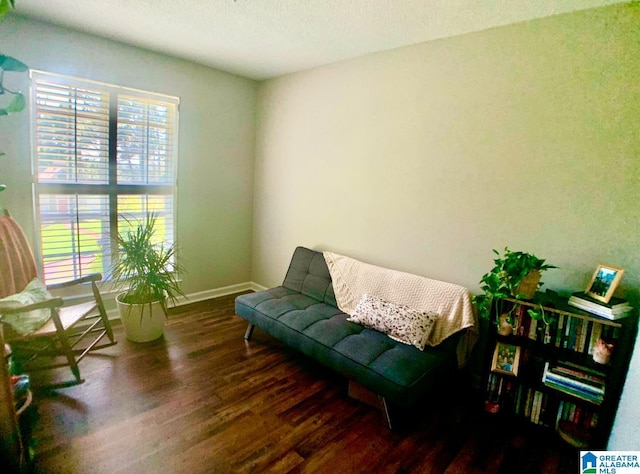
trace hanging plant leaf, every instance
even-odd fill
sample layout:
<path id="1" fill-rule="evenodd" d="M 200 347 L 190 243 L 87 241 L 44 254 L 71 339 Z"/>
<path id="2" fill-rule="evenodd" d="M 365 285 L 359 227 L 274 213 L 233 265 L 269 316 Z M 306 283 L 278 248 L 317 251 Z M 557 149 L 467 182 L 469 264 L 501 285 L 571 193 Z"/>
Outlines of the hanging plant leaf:
<path id="1" fill-rule="evenodd" d="M 7 71 L 20 72 L 24 72 L 28 70 L 28 66 L 22 62 L 12 57 L 4 55 L 0 55 L 0 68 L 1 68 Z"/>
<path id="2" fill-rule="evenodd" d="M 21 112 L 26 107 L 26 101 L 24 95 L 21 93 L 16 93 L 13 98 L 11 102 L 4 110 L 6 115 L 13 113 Z"/>
<path id="3" fill-rule="evenodd" d="M 0 18 L 8 13 L 10 8 L 10 4 L 9 0 L 1 0 L 0 3 Z M 11 4 L 13 4 L 13 0 L 11 2 Z"/>

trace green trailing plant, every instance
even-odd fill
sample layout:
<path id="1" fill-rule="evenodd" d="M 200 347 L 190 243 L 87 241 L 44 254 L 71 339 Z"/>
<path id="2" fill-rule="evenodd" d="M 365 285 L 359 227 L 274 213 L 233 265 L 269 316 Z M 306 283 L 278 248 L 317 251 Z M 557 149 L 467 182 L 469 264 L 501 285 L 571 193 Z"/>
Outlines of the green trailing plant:
<path id="1" fill-rule="evenodd" d="M 473 301 L 477 306 L 479 316 L 490 320 L 494 311 L 500 312 L 496 305 L 504 298 L 526 299 L 525 295 L 519 292 L 520 285 L 530 272 L 537 271 L 541 273 L 549 269 L 558 268 L 553 265 L 547 264 L 545 260 L 528 253 L 517 251 L 512 251 L 505 247 L 503 255 L 494 248 L 493 252 L 498 256 L 494 260 L 494 266 L 490 271 L 483 275 L 480 283 L 483 294 L 473 296 Z M 529 314 L 536 319 L 542 319 L 546 322 L 543 310 L 530 310 Z M 538 281 L 538 288 L 544 284 Z M 510 315 L 507 315 L 510 323 Z"/>
<path id="2" fill-rule="evenodd" d="M 26 107 L 26 101 L 24 96 L 20 91 L 7 88 L 4 83 L 5 73 L 10 72 L 22 73 L 28 71 L 28 66 L 22 62 L 12 57 L 0 53 L 0 116 L 4 116 L 20 112 Z M 6 15 L 15 8 L 15 0 L 0 0 L 0 18 Z M 0 191 L 6 190 L 6 185 L 0 183 Z M 0 157 L 6 154 L 0 151 Z"/>
<path id="3" fill-rule="evenodd" d="M 26 103 L 24 95 L 20 91 L 9 89 L 4 84 L 5 72 L 15 72 L 19 73 L 28 71 L 28 66 L 22 62 L 12 57 L 0 53 L 0 96 L 8 95 L 12 99 L 3 101 L 2 104 L 7 104 L 0 107 L 0 116 L 20 112 L 25 109 Z M 14 0 L 0 0 L 0 18 L 7 14 L 15 8 L 15 4 Z"/>
<path id="4" fill-rule="evenodd" d="M 547 326 L 551 321 L 552 317 L 551 316 L 547 316 L 544 310 L 544 306 L 540 303 L 538 303 L 538 305 L 537 309 L 528 309 L 527 312 L 531 318 L 538 320 L 542 320 Z"/>
<path id="5" fill-rule="evenodd" d="M 185 270 L 177 263 L 176 254 L 177 248 L 175 242 L 168 244 L 164 242 L 159 242 L 154 237 L 156 229 L 157 216 L 153 213 L 148 213 L 144 220 L 121 216 L 129 229 L 115 236 L 115 241 L 118 248 L 118 256 L 111 269 L 111 277 L 115 288 L 120 290 L 126 288 L 124 295 L 120 297 L 120 301 L 129 304 L 150 304 L 154 302 L 160 302 L 166 317 L 167 313 L 167 300 L 175 303 L 178 296 L 185 296 L 180 287 L 178 275 Z"/>
<path id="6" fill-rule="evenodd" d="M 0 107 L 0 116 L 4 116 L 20 112 L 26 107 L 26 100 L 24 96 L 20 91 L 10 89 L 4 85 L 4 77 L 6 72 L 17 72 L 19 73 L 28 71 L 28 66 L 22 62 L 12 57 L 0 54 L 0 96 L 6 96 L 11 98 L 4 107 Z"/>
<path id="7" fill-rule="evenodd" d="M 13 9 L 15 9 L 15 0 L 0 0 L 0 18 L 7 14 L 9 12 Z"/>

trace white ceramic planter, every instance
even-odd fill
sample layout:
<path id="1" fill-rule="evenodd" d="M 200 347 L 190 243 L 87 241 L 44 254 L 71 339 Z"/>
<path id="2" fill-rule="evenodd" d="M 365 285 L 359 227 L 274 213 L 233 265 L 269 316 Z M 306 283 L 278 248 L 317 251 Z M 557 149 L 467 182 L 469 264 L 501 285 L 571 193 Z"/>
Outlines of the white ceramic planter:
<path id="1" fill-rule="evenodd" d="M 121 320 L 125 329 L 127 339 L 134 342 L 148 342 L 159 338 L 163 335 L 164 323 L 166 318 L 160 302 L 155 302 L 143 305 L 137 304 L 132 305 L 124 303 L 119 299 L 125 294 L 123 292 L 116 297 L 116 300 Z"/>

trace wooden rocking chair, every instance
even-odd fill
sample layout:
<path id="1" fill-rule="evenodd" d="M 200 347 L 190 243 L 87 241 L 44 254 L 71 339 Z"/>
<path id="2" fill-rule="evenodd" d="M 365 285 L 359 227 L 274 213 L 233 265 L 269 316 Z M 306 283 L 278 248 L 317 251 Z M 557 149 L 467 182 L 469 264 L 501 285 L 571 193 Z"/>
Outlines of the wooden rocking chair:
<path id="1" fill-rule="evenodd" d="M 117 344 L 96 283 L 102 279 L 101 274 L 92 274 L 68 282 L 44 286 L 37 281 L 37 273 L 35 260 L 24 233 L 16 221 L 6 213 L 0 217 L 0 299 L 0 321 L 5 340 L 22 358 L 23 370 L 31 373 L 38 370 L 69 366 L 73 375 L 73 380 L 49 385 L 56 387 L 76 385 L 83 382 L 78 364 L 89 352 Z M 46 290 L 54 290 L 81 284 L 91 284 L 92 300 L 67 306 L 61 297 L 52 297 Z M 18 330 L 8 321 L 17 319 L 28 327 L 33 321 L 34 310 L 45 310 L 44 319 L 48 318 L 44 324 L 28 332 Z M 105 335 L 107 340 L 100 344 Z M 32 286 L 36 291 L 31 293 Z"/>

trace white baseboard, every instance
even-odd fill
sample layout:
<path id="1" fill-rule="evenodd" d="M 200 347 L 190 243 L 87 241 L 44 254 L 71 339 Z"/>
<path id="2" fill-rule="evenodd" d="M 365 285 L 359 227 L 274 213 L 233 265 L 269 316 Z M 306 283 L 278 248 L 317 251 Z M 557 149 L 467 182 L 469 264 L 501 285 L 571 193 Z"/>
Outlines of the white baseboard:
<path id="1" fill-rule="evenodd" d="M 254 291 L 263 291 L 268 289 L 269 288 L 258 284 L 254 282 L 250 282 L 251 288 Z"/>
<path id="2" fill-rule="evenodd" d="M 253 282 L 245 282 L 220 288 L 202 291 L 203 292 L 193 293 L 186 296 L 188 297 L 178 297 L 177 301 L 175 305 L 171 305 L 168 307 L 175 307 L 219 297 L 228 295 L 244 291 L 259 291 L 262 289 L 266 289 Z"/>
<path id="3" fill-rule="evenodd" d="M 176 304 L 169 305 L 170 308 L 177 307 L 193 303 L 228 295 L 245 291 L 261 291 L 268 288 L 253 282 L 245 282 L 237 284 L 219 288 L 207 290 L 195 293 L 187 294 L 186 297 L 178 297 Z M 117 308 L 114 308 L 107 311 L 107 314 L 110 320 L 115 320 L 119 319 L 119 314 Z M 103 293 L 103 298 L 105 302 L 115 299 L 115 294 L 113 298 L 107 298 Z"/>

